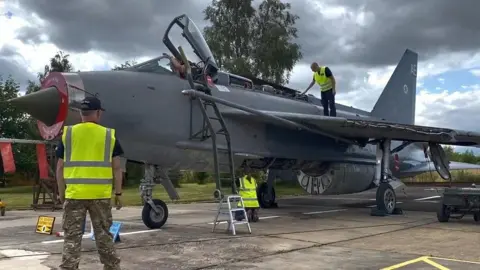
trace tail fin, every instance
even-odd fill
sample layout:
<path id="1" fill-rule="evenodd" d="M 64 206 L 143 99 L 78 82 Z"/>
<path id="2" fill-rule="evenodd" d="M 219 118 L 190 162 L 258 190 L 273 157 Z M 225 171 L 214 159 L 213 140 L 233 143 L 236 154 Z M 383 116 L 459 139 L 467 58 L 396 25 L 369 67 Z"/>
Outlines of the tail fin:
<path id="1" fill-rule="evenodd" d="M 415 124 L 415 113 L 416 91 L 418 54 L 408 49 L 407 49 L 398 64 L 371 112 L 371 116 L 377 117 L 387 121 L 402 124 Z"/>

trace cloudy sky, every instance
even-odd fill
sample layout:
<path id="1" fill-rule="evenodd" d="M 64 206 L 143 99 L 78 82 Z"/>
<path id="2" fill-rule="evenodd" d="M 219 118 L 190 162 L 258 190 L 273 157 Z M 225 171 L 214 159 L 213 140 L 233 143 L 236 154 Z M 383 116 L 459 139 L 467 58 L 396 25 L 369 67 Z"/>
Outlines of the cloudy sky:
<path id="1" fill-rule="evenodd" d="M 331 68 L 337 79 L 337 102 L 367 110 L 371 110 L 406 47 L 419 53 L 418 80 L 416 106 L 416 124 L 439 126 L 480 131 L 480 50 L 480 26 L 477 13 L 480 8 L 480 0 L 443 0 L 292 0 L 292 11 L 301 17 L 296 23 L 300 33 L 297 41 L 302 47 L 303 59 L 294 67 L 289 86 L 301 90 L 307 87 L 311 79 L 310 62 L 316 61 Z M 182 13 L 189 15 L 200 28 L 208 24 L 203 19 L 202 11 L 211 0 L 143 0 L 139 1 L 117 0 L 89 0 L 75 1 L 53 0 L 0 0 L 0 34 L 0 74 L 11 74 L 22 83 L 34 77 L 59 49 L 71 54 L 71 61 L 77 70 L 97 70 L 108 69 L 127 60 L 141 61 L 161 55 L 166 49 L 161 40 L 164 30 L 173 17 Z M 319 88 L 311 90 L 312 94 L 319 95 Z"/>

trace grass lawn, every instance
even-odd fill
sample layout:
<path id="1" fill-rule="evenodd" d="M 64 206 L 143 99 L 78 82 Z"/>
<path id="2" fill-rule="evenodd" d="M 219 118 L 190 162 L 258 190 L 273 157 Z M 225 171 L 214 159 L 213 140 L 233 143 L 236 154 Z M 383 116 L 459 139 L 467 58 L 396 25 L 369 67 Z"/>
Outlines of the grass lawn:
<path id="1" fill-rule="evenodd" d="M 7 188 L 0 188 L 0 199 L 7 205 L 7 211 L 10 210 L 31 209 L 31 205 L 33 200 L 32 187 L 11 187 Z M 177 189 L 180 197 L 179 203 L 188 203 L 202 201 L 213 201 L 213 191 L 215 190 L 215 186 L 212 182 L 204 185 L 192 184 L 182 184 L 182 187 Z M 141 206 L 141 201 L 138 187 L 129 187 L 124 189 L 122 197 L 124 206 Z M 279 197 L 290 195 L 302 195 L 307 194 L 297 185 L 293 186 L 289 185 L 276 185 L 276 196 Z M 172 203 L 162 186 L 158 185 L 154 189 L 154 198 L 158 198 L 164 200 L 168 203 Z"/>

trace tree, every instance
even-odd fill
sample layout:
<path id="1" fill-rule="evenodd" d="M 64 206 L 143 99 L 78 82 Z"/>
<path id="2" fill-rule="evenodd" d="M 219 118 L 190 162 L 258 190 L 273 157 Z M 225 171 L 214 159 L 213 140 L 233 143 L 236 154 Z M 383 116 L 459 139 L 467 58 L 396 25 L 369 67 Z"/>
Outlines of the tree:
<path id="1" fill-rule="evenodd" d="M 197 181 L 198 184 L 202 185 L 206 184 L 209 177 L 209 174 L 206 172 L 194 172 L 194 177 Z"/>
<path id="2" fill-rule="evenodd" d="M 469 163 L 473 163 L 474 164 L 478 162 L 478 158 L 475 156 L 472 150 L 468 150 L 461 154 L 461 162 Z"/>
<path id="3" fill-rule="evenodd" d="M 283 3 L 278 0 L 265 0 L 260 4 L 257 15 L 254 19 L 253 24 L 253 35 L 256 39 L 253 39 L 253 56 L 256 61 L 254 61 L 254 70 L 259 74 L 262 79 L 280 84 L 288 83 L 291 72 L 296 62 L 301 59 L 302 55 L 298 44 L 292 42 L 292 38 L 297 38 L 297 30 L 294 26 L 296 21 L 299 17 L 289 12 L 291 7 L 289 3 Z"/>
<path id="4" fill-rule="evenodd" d="M 213 0 L 211 4 L 204 10 L 205 20 L 209 20 L 212 25 L 204 28 L 204 33 L 206 40 L 209 45 L 220 68 L 224 69 L 233 73 L 242 74 L 253 74 L 252 65 L 252 36 L 253 32 L 251 26 L 255 14 L 255 10 L 252 6 L 252 0 L 237 1 L 233 0 Z"/>
<path id="5" fill-rule="evenodd" d="M 29 80 L 27 82 L 28 84 L 26 90 L 26 94 L 34 93 L 35 92 L 39 91 L 41 87 L 40 86 L 39 84 L 33 81 Z"/>
<path id="6" fill-rule="evenodd" d="M 44 69 L 44 73 L 38 73 L 37 75 L 40 81 L 40 82 L 46 77 L 47 77 L 50 72 L 70 72 L 74 69 L 68 58 L 69 54 L 65 55 L 63 51 L 58 51 L 50 60 L 50 65 L 45 65 Z"/>
<path id="7" fill-rule="evenodd" d="M 0 106 L 0 137 L 9 138 L 36 139 L 36 137 L 30 125 L 31 124 L 29 116 L 12 106 Z M 16 163 L 17 170 L 26 172 L 31 171 L 36 167 L 35 160 L 35 150 L 32 145 L 22 144 L 14 144 L 12 148 Z M 0 74 L 0 103 L 19 96 L 19 85 L 10 75 L 5 81 Z"/>
<path id="8" fill-rule="evenodd" d="M 68 59 L 69 55 L 64 53 L 63 51 L 58 51 L 50 60 L 50 65 L 45 65 L 43 73 L 39 72 L 37 74 L 38 80 L 39 78 L 39 83 L 34 82 L 29 79 L 28 84 L 26 91 L 26 95 L 40 90 L 40 85 L 44 78 L 47 77 L 50 72 L 70 72 L 73 70 L 73 66 Z"/>
<path id="9" fill-rule="evenodd" d="M 444 150 L 446 155 L 450 161 L 457 161 L 458 159 L 457 155 L 459 154 L 455 152 L 453 147 L 448 145 L 444 146 L 443 145 L 443 150 Z"/>
<path id="10" fill-rule="evenodd" d="M 300 46 L 291 40 L 297 37 L 297 30 L 294 26 L 296 21 L 299 17 L 289 12 L 290 4 L 285 4 L 277 0 L 263 0 L 257 12 L 252 6 L 252 0 L 241 1 L 229 0 L 212 0 L 212 4 L 204 10 L 205 20 L 210 21 L 211 25 L 204 28 L 204 35 L 220 67 L 225 70 L 239 75 L 252 75 L 274 83 L 283 84 L 288 83 L 289 77 L 295 63 L 301 59 Z"/>

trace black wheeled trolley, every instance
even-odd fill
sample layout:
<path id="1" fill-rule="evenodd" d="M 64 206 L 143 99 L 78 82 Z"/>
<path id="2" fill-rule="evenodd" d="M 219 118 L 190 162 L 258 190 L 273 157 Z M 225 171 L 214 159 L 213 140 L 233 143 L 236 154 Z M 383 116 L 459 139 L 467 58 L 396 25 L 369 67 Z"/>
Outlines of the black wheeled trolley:
<path id="1" fill-rule="evenodd" d="M 449 187 L 445 189 L 442 198 L 441 203 L 437 211 L 437 218 L 439 222 L 448 222 L 449 218 L 454 218 L 461 219 L 464 215 L 468 214 L 472 214 L 475 221 L 478 222 L 480 221 L 480 187 Z"/>

